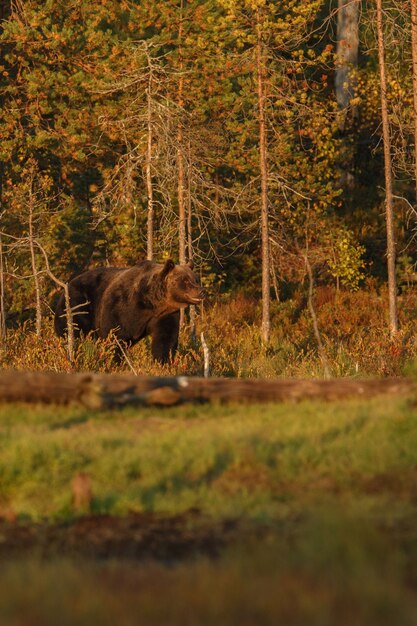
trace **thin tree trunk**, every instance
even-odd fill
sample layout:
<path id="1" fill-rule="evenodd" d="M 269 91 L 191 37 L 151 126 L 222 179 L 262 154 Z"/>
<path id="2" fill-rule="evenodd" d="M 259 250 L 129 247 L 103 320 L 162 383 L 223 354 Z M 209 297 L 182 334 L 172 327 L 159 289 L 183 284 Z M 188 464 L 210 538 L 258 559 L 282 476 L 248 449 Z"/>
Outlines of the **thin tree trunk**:
<path id="1" fill-rule="evenodd" d="M 267 146 L 266 141 L 265 97 L 264 55 L 260 19 L 258 11 L 257 13 L 257 34 L 256 55 L 257 77 L 258 111 L 259 137 L 259 156 L 261 187 L 261 237 L 262 259 L 262 324 L 261 329 L 263 342 L 268 345 L 270 338 L 270 263 L 269 240 L 268 184 Z"/>
<path id="2" fill-rule="evenodd" d="M 179 73 L 178 98 L 179 118 L 177 136 L 177 158 L 178 178 L 177 185 L 178 207 L 178 229 L 179 261 L 180 264 L 185 264 L 186 260 L 186 215 L 184 185 L 184 165 L 183 142 L 182 116 L 183 100 L 183 89 L 184 85 L 183 70 L 184 65 L 183 60 L 182 46 L 183 30 L 183 17 L 185 0 L 180 0 L 180 19 L 178 35 Z M 184 309 L 180 309 L 180 328 L 184 323 Z"/>
<path id="3" fill-rule="evenodd" d="M 182 49 L 183 29 L 183 17 L 185 0 L 180 0 L 180 19 L 178 35 L 179 73 L 178 98 L 179 118 L 177 136 L 177 156 L 178 178 L 178 187 L 177 191 L 178 197 L 178 223 L 179 245 L 179 263 L 184 264 L 186 260 L 186 215 L 184 185 L 184 164 L 183 141 L 182 117 L 184 80 L 183 73 L 184 66 Z"/>
<path id="4" fill-rule="evenodd" d="M 43 255 L 46 267 L 46 271 L 48 275 L 54 283 L 61 287 L 64 291 L 65 310 L 67 326 L 67 344 L 68 356 L 70 364 L 74 365 L 74 351 L 75 341 L 74 324 L 73 311 L 71 307 L 68 283 L 64 283 L 56 277 L 50 268 L 48 256 L 42 245 L 37 241 L 36 244 Z"/>
<path id="5" fill-rule="evenodd" d="M 274 264 L 272 261 L 271 266 L 271 271 L 272 283 L 275 294 L 276 302 L 280 302 L 279 292 L 277 278 Z"/>
<path id="6" fill-rule="evenodd" d="M 182 129 L 179 127 L 177 138 L 178 142 L 177 154 L 178 172 L 178 213 L 179 255 L 179 263 L 184 264 L 186 260 L 186 219 L 184 185 L 184 163 L 182 145 Z"/>
<path id="7" fill-rule="evenodd" d="M 4 265 L 4 254 L 2 238 L 0 233 L 0 347 L 4 349 L 6 348 L 6 322 L 5 299 Z M 4 165 L 3 161 L 0 161 L 0 214 L 4 215 L 3 206 L 3 183 Z"/>
<path id="8" fill-rule="evenodd" d="M 153 195 L 152 172 L 152 145 L 153 141 L 152 112 L 152 68 L 150 63 L 149 66 L 149 77 L 147 93 L 147 142 L 146 165 L 147 207 L 147 259 L 152 261 L 154 253 L 154 202 Z"/>
<path id="9" fill-rule="evenodd" d="M 396 254 L 395 245 L 394 220 L 392 179 L 391 146 L 387 97 L 387 84 L 385 62 L 384 37 L 383 32 L 383 17 L 382 0 L 376 0 L 377 14 L 378 51 L 380 74 L 380 91 L 382 119 L 384 158 L 385 187 L 387 246 L 388 288 L 389 304 L 389 317 L 390 333 L 392 338 L 397 333 L 398 329 L 398 321 L 395 264 L 395 258 Z"/>
<path id="10" fill-rule="evenodd" d="M 416 203 L 417 201 L 417 0 L 411 0 L 411 25 L 412 47 L 412 65 L 413 87 L 413 96 L 414 118 L 414 152 L 415 174 L 416 196 Z"/>
<path id="11" fill-rule="evenodd" d="M 36 260 L 33 226 L 33 201 L 34 203 L 33 192 L 34 175 L 32 171 L 31 176 L 29 195 L 29 242 L 31 261 L 32 271 L 35 287 L 36 315 L 36 335 L 40 337 L 42 325 L 42 316 L 41 297 L 39 275 Z"/>
<path id="12" fill-rule="evenodd" d="M 74 359 L 74 345 L 75 341 L 74 332 L 74 323 L 71 305 L 70 303 L 69 286 L 67 282 L 63 286 L 64 292 L 65 306 L 67 326 L 67 346 L 69 362 L 73 365 Z"/>
<path id="13" fill-rule="evenodd" d="M 188 166 L 187 179 L 188 183 L 187 196 L 187 252 L 188 258 L 191 262 L 193 259 L 192 229 L 192 205 L 191 182 L 190 168 L 191 166 L 191 152 L 190 141 L 188 144 Z M 196 341 L 196 307 L 192 304 L 189 309 L 190 331 L 190 337 L 192 341 Z"/>
<path id="14" fill-rule="evenodd" d="M 0 234 L 0 347 L 4 350 L 6 347 L 6 323 L 5 300 L 4 269 L 4 262 L 3 247 L 2 238 Z"/>
<path id="15" fill-rule="evenodd" d="M 314 285 L 313 272 L 306 252 L 303 256 L 309 280 L 308 289 L 308 308 L 312 319 L 314 332 L 317 343 L 319 355 L 323 365 L 324 374 L 324 378 L 327 379 L 331 378 L 330 369 L 323 344 L 321 339 L 321 335 L 319 329 L 318 322 L 313 302 Z"/>

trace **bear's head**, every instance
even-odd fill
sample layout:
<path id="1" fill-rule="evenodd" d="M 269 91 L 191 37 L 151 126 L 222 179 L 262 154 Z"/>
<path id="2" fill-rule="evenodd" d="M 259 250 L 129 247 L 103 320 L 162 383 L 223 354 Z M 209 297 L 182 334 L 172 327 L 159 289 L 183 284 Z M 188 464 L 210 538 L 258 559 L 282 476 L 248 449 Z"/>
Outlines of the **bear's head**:
<path id="1" fill-rule="evenodd" d="M 165 262 L 160 277 L 165 282 L 167 304 L 175 308 L 182 308 L 191 305 L 199 304 L 204 299 L 204 293 L 193 271 L 193 264 L 191 260 L 186 265 L 177 265 L 170 259 Z"/>

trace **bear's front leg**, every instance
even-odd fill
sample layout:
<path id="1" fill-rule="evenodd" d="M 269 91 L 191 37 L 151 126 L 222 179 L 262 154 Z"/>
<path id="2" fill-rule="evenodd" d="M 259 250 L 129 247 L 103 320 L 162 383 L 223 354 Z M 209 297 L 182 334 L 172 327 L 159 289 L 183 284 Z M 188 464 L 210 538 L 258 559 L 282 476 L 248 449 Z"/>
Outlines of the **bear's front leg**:
<path id="1" fill-rule="evenodd" d="M 150 332 L 152 338 L 151 349 L 152 355 L 154 359 L 162 363 L 168 363 L 174 356 L 177 350 L 179 333 L 179 321 L 180 317 L 179 311 L 156 320 L 152 325 Z"/>

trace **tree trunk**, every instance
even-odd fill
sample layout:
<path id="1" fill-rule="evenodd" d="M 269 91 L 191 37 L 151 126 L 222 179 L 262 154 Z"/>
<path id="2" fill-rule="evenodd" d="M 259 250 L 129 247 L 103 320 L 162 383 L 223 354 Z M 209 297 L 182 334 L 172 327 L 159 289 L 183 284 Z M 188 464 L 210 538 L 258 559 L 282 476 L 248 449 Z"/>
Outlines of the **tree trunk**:
<path id="1" fill-rule="evenodd" d="M 5 299 L 4 260 L 4 254 L 2 238 L 0 233 L 0 347 L 5 349 L 6 345 L 6 322 Z M 4 163 L 0 160 L 0 215 L 3 215 L 3 183 Z"/>
<path id="2" fill-rule="evenodd" d="M 46 267 L 46 272 L 53 282 L 64 290 L 65 311 L 67 326 L 67 341 L 68 357 L 72 366 L 74 362 L 74 348 L 75 344 L 74 323 L 73 314 L 70 301 L 69 284 L 63 282 L 55 276 L 50 267 L 48 256 L 42 245 L 37 241 L 36 244 L 43 255 Z"/>
<path id="3" fill-rule="evenodd" d="M 154 250 L 154 204 L 153 195 L 152 172 L 152 145 L 153 139 L 152 116 L 152 69 L 150 65 L 149 70 L 149 77 L 147 93 L 147 140 L 146 167 L 147 205 L 147 260 L 153 260 Z"/>
<path id="4" fill-rule="evenodd" d="M 356 78 L 354 71 L 358 63 L 359 39 L 359 10 L 361 0 L 338 0 L 337 25 L 337 58 L 335 76 L 335 93 L 339 109 L 338 120 L 339 129 L 342 137 L 342 143 L 340 147 L 340 163 L 339 167 L 341 188 L 351 189 L 354 185 L 354 152 L 355 148 L 351 138 L 349 121 L 357 116 L 357 107 L 351 105 L 356 85 Z"/>
<path id="5" fill-rule="evenodd" d="M 191 166 L 191 148 L 189 142 L 188 147 L 188 163 L 189 165 L 187 175 L 188 187 L 187 192 L 187 252 L 188 258 L 191 262 L 193 259 L 192 224 L 192 201 L 191 178 L 190 168 Z M 192 304 L 189 308 L 190 332 L 190 337 L 192 341 L 196 341 L 196 307 Z"/>
<path id="6" fill-rule="evenodd" d="M 259 138 L 259 157 L 261 188 L 261 237 L 262 259 L 262 323 L 261 330 L 263 343 L 268 345 L 270 338 L 270 263 L 269 240 L 268 183 L 267 149 L 266 138 L 265 99 L 265 87 L 264 54 L 260 21 L 259 12 L 257 12 L 257 33 L 256 56 L 257 78 L 258 110 Z"/>
<path id="7" fill-rule="evenodd" d="M 33 176 L 35 175 L 31 172 L 31 179 L 29 193 L 29 245 L 30 251 L 32 272 L 35 286 L 36 317 L 36 335 L 40 337 L 42 325 L 42 317 L 41 296 L 39 276 L 36 259 L 33 226 L 33 208 L 34 200 L 33 193 L 34 195 L 33 186 L 34 181 Z"/>
<path id="8" fill-rule="evenodd" d="M 417 201 L 417 0 L 411 0 L 411 25 L 412 47 L 412 64 L 413 86 L 413 97 L 414 119 L 414 154 L 415 174 L 416 196 L 416 203 Z"/>
<path id="9" fill-rule="evenodd" d="M 183 22 L 184 6 L 185 0 L 180 0 L 180 19 L 178 35 L 179 71 L 178 99 L 179 115 L 179 119 L 177 135 L 177 156 L 178 178 L 178 222 L 179 244 L 179 263 L 184 265 L 186 258 L 186 216 L 184 186 L 184 164 L 183 141 L 182 117 L 184 80 L 183 73 L 184 66 L 182 48 L 183 30 Z"/>
<path id="10" fill-rule="evenodd" d="M 185 0 L 180 0 L 180 19 L 178 35 L 179 73 L 178 98 L 179 118 L 177 136 L 177 159 L 178 177 L 177 186 L 178 208 L 178 230 L 179 264 L 185 264 L 186 258 L 186 216 L 184 186 L 184 165 L 183 142 L 182 116 L 183 100 L 183 88 L 184 84 L 183 71 L 182 39 L 183 35 L 183 22 L 184 4 Z M 184 309 L 180 310 L 180 328 L 184 323 Z"/>
<path id="11" fill-rule="evenodd" d="M 396 253 L 395 246 L 394 219 L 392 177 L 391 150 L 391 145 L 387 96 L 387 81 L 386 76 L 384 43 L 383 24 L 382 0 L 376 0 L 377 14 L 378 52 L 380 75 L 380 90 L 384 156 L 386 217 L 387 245 L 388 291 L 389 299 L 389 317 L 390 333 L 392 338 L 397 333 L 398 329 L 397 297 L 396 290 L 395 257 Z"/>
<path id="12" fill-rule="evenodd" d="M 317 317 L 314 307 L 313 301 L 314 285 L 313 272 L 309 261 L 307 251 L 303 256 L 309 280 L 308 289 L 308 307 L 313 323 L 313 328 L 317 343 L 319 355 L 323 365 L 324 375 L 324 379 L 330 379 L 331 377 L 330 369 L 319 329 Z"/>
<path id="13" fill-rule="evenodd" d="M 4 259 L 2 238 L 0 234 L 0 348 L 4 350 L 6 346 L 6 319 L 5 304 L 4 265 Z"/>
<path id="14" fill-rule="evenodd" d="M 337 61 L 335 77 L 335 83 L 336 99 L 340 109 L 345 113 L 341 118 L 341 130 L 343 130 L 345 122 L 345 118 L 353 96 L 356 82 L 354 76 L 352 76 L 352 69 L 357 67 L 358 61 L 359 39 L 359 12 L 360 0 L 338 0 L 337 25 Z M 352 111 L 352 115 L 356 115 L 356 106 Z"/>

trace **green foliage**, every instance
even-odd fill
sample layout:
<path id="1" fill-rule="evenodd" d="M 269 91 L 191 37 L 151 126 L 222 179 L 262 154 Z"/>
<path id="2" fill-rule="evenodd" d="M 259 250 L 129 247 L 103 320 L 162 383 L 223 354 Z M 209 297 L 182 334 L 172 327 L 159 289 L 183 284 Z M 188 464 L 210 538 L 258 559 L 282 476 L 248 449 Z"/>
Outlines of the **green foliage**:
<path id="1" fill-rule="evenodd" d="M 364 247 L 357 244 L 353 232 L 347 229 L 343 228 L 337 234 L 337 238 L 329 237 L 332 257 L 328 262 L 331 275 L 338 280 L 340 280 L 341 284 L 354 291 L 358 290 L 360 281 L 364 278 L 363 270 L 365 266 L 362 257 L 365 251 Z"/>

